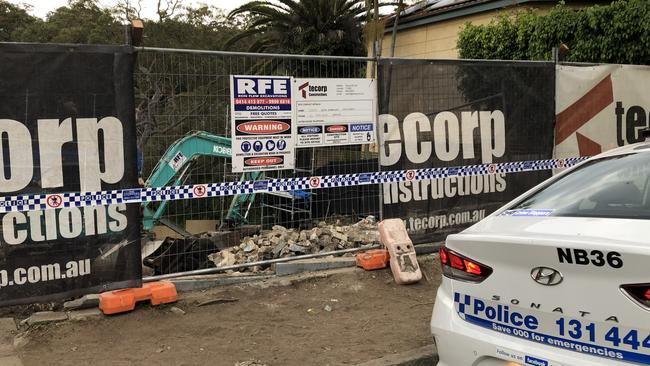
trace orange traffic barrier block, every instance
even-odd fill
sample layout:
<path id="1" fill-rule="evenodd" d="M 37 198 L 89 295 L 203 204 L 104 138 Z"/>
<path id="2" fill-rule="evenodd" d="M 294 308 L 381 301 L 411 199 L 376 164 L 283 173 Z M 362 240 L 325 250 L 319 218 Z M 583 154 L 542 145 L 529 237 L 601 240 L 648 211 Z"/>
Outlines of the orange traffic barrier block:
<path id="1" fill-rule="evenodd" d="M 135 308 L 136 302 L 149 300 L 152 305 L 157 305 L 165 303 L 177 302 L 177 292 L 174 284 L 167 281 L 157 281 L 159 282 L 145 283 L 142 288 L 133 288 L 111 291 L 100 294 L 99 299 L 99 308 L 105 315 L 131 311 Z"/>
<path id="2" fill-rule="evenodd" d="M 390 258 L 388 250 L 384 249 L 374 249 L 356 255 L 355 257 L 357 266 L 362 268 L 366 270 L 372 270 L 386 268 Z"/>

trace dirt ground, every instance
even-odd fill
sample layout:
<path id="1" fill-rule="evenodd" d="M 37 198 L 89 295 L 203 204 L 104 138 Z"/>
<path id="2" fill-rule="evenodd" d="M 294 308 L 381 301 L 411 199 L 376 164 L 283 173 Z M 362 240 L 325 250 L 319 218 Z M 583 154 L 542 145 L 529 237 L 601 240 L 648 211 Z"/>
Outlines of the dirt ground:
<path id="1" fill-rule="evenodd" d="M 349 365 L 431 344 L 429 322 L 436 290 L 440 280 L 440 269 L 434 256 L 419 257 L 422 269 L 426 276 L 419 284 L 407 286 L 396 285 L 389 270 L 371 271 L 347 269 L 319 278 L 300 281 L 276 280 L 272 283 L 230 286 L 180 294 L 178 304 L 155 307 L 140 305 L 135 311 L 94 321 L 57 323 L 29 330 L 29 343 L 19 352 L 25 366 L 58 365 L 226 365 L 231 366 L 248 361 L 257 361 L 268 366 L 283 365 Z M 239 299 L 235 301 L 202 306 L 197 304 L 214 299 Z M 172 313 L 172 305 L 186 311 L 185 315 Z"/>

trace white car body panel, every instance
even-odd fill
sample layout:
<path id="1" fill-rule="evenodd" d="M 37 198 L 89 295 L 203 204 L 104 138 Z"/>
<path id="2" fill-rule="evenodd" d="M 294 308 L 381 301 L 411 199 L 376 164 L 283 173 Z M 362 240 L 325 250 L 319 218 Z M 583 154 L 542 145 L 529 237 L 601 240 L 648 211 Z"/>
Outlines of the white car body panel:
<path id="1" fill-rule="evenodd" d="M 557 175 L 525 193 L 491 215 L 461 233 L 448 236 L 445 247 L 460 255 L 492 268 L 493 272 L 481 284 L 444 277 L 438 292 L 431 322 L 431 329 L 437 344 L 441 366 L 537 365 L 542 366 L 560 365 L 571 366 L 650 364 L 650 311 L 630 299 L 619 287 L 623 284 L 650 283 L 650 220 L 642 219 L 536 216 L 504 216 L 503 213 L 577 168 L 580 164 Z M 553 286 L 537 284 L 531 277 L 531 270 L 538 266 L 556 269 L 563 277 L 562 282 Z M 612 150 L 591 159 L 634 153 L 650 154 L 650 145 L 646 142 Z M 521 314 L 522 318 L 529 315 L 544 324 L 512 327 L 496 316 L 513 317 L 513 312 Z M 579 264 L 559 260 L 559 252 L 576 254 L 575 249 L 588 252 L 588 258 L 599 264 Z M 615 331 L 621 331 L 620 339 L 631 333 L 638 334 L 639 344 L 635 350 L 634 336 L 626 344 L 613 345 Z M 610 251 L 620 255 L 623 267 L 615 268 L 605 258 Z M 517 336 L 490 329 L 505 324 L 516 330 Z M 575 330 L 570 337 L 565 322 L 581 328 L 580 338 Z M 623 362 L 616 359 L 629 350 L 623 357 L 643 359 L 638 362 Z M 489 313 L 488 307 L 504 309 L 507 304 L 509 312 Z M 578 343 L 586 345 L 581 351 L 566 348 Z M 562 338 L 568 340 L 563 347 L 548 344 L 552 342 L 560 343 Z M 604 264 L 600 265 L 600 255 L 592 251 L 602 252 Z M 559 337 L 560 327 L 564 327 L 563 335 Z M 612 352 L 607 357 L 599 354 Z M 641 346 L 646 339 L 648 347 Z"/>

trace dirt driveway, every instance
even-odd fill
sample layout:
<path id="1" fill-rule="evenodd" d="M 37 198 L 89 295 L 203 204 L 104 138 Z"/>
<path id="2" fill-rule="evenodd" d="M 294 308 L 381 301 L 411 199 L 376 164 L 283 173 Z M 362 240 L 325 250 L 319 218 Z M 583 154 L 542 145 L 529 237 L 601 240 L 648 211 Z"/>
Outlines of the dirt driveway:
<path id="1" fill-rule="evenodd" d="M 323 278 L 289 282 L 285 279 L 280 285 L 261 284 L 220 287 L 201 292 L 182 293 L 176 307 L 186 311 L 185 315 L 173 313 L 170 306 L 151 307 L 147 305 L 139 306 L 136 311 L 95 321 L 58 323 L 30 330 L 28 344 L 19 352 L 25 366 L 58 365 L 225 365 L 232 366 L 242 362 L 257 360 L 266 365 L 329 365 L 354 364 L 433 343 L 429 329 L 431 309 L 440 278 L 440 271 L 434 256 L 419 257 L 428 280 L 409 286 L 395 285 L 389 270 L 367 272 L 359 269 L 338 271 Z M 238 299 L 238 301 L 201 306 L 196 305 L 211 299 Z"/>

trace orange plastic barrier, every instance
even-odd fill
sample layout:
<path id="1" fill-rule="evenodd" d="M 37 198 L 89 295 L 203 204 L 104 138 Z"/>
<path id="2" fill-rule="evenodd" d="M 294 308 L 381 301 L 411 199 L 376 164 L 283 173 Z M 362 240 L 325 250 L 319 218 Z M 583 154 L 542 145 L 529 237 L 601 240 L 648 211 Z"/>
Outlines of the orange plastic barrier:
<path id="1" fill-rule="evenodd" d="M 374 249 L 356 255 L 355 257 L 357 266 L 362 268 L 366 270 L 370 270 L 381 269 L 386 267 L 390 258 L 388 250 L 384 249 Z"/>
<path id="2" fill-rule="evenodd" d="M 115 314 L 134 310 L 136 302 L 149 300 L 152 305 L 157 305 L 165 303 L 177 302 L 177 292 L 174 284 L 167 281 L 157 281 L 159 282 L 145 283 L 142 288 L 133 288 L 111 291 L 100 294 L 99 299 L 99 309 L 105 314 Z"/>
<path id="3" fill-rule="evenodd" d="M 390 257 L 390 266 L 396 283 L 403 284 L 415 283 L 421 280 L 422 274 L 418 264 L 415 250 L 413 244 L 408 235 L 404 223 L 401 219 L 388 219 L 380 222 L 378 226 L 381 243 L 385 246 L 389 253 Z"/>

